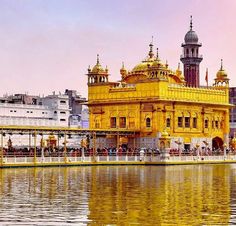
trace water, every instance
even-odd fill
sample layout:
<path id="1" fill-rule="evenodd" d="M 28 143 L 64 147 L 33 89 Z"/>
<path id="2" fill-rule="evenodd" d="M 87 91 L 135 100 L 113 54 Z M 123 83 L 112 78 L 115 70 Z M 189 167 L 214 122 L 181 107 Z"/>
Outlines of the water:
<path id="1" fill-rule="evenodd" d="M 0 225 L 231 225 L 236 224 L 236 165 L 208 165 L 162 166 L 94 166 L 59 168 L 38 168 L 4 169 L 0 170 Z"/>

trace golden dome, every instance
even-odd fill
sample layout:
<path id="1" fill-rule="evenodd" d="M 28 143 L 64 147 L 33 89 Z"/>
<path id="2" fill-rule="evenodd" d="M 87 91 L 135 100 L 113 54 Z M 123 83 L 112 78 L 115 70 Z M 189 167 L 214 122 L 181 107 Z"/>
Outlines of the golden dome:
<path id="1" fill-rule="evenodd" d="M 132 72 L 145 71 L 151 66 L 153 62 L 149 61 L 142 61 L 142 62 L 135 66 L 132 70 Z"/>
<path id="2" fill-rule="evenodd" d="M 151 66 L 154 67 L 160 67 L 165 68 L 164 64 L 163 64 L 159 58 L 156 58 L 153 62 Z"/>
<path id="3" fill-rule="evenodd" d="M 131 72 L 138 72 L 143 71 L 141 72 L 146 71 L 147 71 L 150 66 L 152 66 L 153 63 L 157 58 L 154 57 L 153 50 L 153 45 L 151 42 L 149 46 L 150 48 L 150 50 L 148 54 L 148 57 L 140 63 L 133 68 Z"/>
<path id="4" fill-rule="evenodd" d="M 227 76 L 227 74 L 225 70 L 224 69 L 220 69 L 217 73 L 216 77 L 219 78 L 226 78 Z"/>
<path id="5" fill-rule="evenodd" d="M 101 65 L 99 61 L 99 56 L 97 53 L 97 62 L 95 66 L 93 68 L 91 72 L 94 73 L 104 73 L 104 70 Z"/>
<path id="6" fill-rule="evenodd" d="M 92 73 L 95 73 L 104 72 L 104 70 L 100 64 L 96 65 L 95 65 L 92 70 Z"/>
<path id="7" fill-rule="evenodd" d="M 227 78 L 227 73 L 223 68 L 223 62 L 221 58 L 221 67 L 219 71 L 218 71 L 216 75 L 217 79 L 223 79 Z"/>

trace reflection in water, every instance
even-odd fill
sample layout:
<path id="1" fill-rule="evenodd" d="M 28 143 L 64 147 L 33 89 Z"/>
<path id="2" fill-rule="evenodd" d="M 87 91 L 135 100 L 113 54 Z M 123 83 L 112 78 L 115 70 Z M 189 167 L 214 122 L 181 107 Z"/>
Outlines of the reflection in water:
<path id="1" fill-rule="evenodd" d="M 5 169 L 0 170 L 0 224 L 8 223 L 14 225 L 18 223 L 45 225 L 68 225 L 72 224 L 97 225 L 115 224 L 120 225 L 134 224 L 157 225 L 207 225 L 226 225 L 236 223 L 236 165 L 195 165 L 191 166 L 107 166 L 56 168 L 39 168 Z"/>

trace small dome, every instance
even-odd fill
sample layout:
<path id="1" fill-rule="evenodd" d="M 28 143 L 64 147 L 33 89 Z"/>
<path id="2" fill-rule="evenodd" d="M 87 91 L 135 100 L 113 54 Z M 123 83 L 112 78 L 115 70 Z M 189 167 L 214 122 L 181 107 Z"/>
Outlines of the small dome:
<path id="1" fill-rule="evenodd" d="M 99 61 L 99 56 L 97 53 L 97 62 L 95 66 L 93 67 L 92 72 L 93 73 L 103 73 L 104 71 L 104 70 L 101 65 Z"/>
<path id="2" fill-rule="evenodd" d="M 222 78 L 226 78 L 227 77 L 227 73 L 224 69 L 220 69 L 217 73 L 216 77 L 220 79 Z"/>
<path id="3" fill-rule="evenodd" d="M 191 30 L 189 30 L 186 34 L 184 40 L 186 41 L 184 42 L 188 44 L 193 43 L 198 43 L 198 37 L 195 31 Z"/>
<path id="4" fill-rule="evenodd" d="M 142 62 L 135 66 L 132 70 L 132 72 L 142 71 L 146 71 L 148 68 L 152 63 L 153 62 L 142 61 L 144 62 Z"/>
<path id="5" fill-rule="evenodd" d="M 93 67 L 92 72 L 93 73 L 105 72 L 104 71 L 104 70 L 100 64 L 97 64 Z"/>
<path id="6" fill-rule="evenodd" d="M 220 69 L 217 73 L 216 75 L 217 79 L 223 79 L 227 78 L 227 73 L 223 68 L 223 61 L 221 58 L 221 65 Z"/>

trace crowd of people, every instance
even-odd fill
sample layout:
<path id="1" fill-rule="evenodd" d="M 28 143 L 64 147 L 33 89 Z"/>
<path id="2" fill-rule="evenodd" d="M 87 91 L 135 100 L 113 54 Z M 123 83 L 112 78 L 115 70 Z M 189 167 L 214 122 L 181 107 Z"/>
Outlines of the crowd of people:
<path id="1" fill-rule="evenodd" d="M 121 146 L 118 148 L 114 147 L 106 148 L 107 147 L 102 148 L 98 148 L 95 150 L 92 148 L 72 148 L 68 147 L 65 149 L 64 147 L 60 148 L 49 148 L 47 147 L 42 149 L 37 147 L 36 149 L 32 147 L 30 148 L 16 148 L 12 147 L 3 149 L 3 155 L 7 157 L 21 157 L 25 156 L 28 157 L 32 157 L 36 154 L 37 157 L 43 156 L 47 157 L 52 156 L 50 157 L 66 156 L 70 157 L 91 156 L 95 155 L 98 156 L 140 156 L 140 151 L 144 153 L 145 156 L 155 156 L 160 155 L 162 151 L 158 149 L 145 148 L 139 149 L 141 148 L 122 148 Z M 198 156 L 196 155 L 205 156 L 217 155 L 232 154 L 236 154 L 236 151 L 228 149 L 224 150 L 219 148 L 220 149 L 213 150 L 209 148 L 202 148 L 196 149 L 197 148 L 188 150 L 180 149 L 168 149 L 170 156 Z"/>

